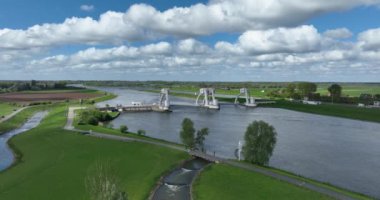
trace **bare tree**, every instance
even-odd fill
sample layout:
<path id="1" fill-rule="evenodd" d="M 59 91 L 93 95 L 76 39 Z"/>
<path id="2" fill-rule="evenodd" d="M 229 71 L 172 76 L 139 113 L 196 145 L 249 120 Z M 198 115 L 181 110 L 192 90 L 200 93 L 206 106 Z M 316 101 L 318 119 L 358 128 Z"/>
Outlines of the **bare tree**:
<path id="1" fill-rule="evenodd" d="M 121 182 L 115 172 L 109 164 L 101 163 L 96 163 L 94 169 L 90 170 L 85 181 L 85 186 L 91 200 L 127 200 L 127 194 L 123 191 L 121 186 Z"/>

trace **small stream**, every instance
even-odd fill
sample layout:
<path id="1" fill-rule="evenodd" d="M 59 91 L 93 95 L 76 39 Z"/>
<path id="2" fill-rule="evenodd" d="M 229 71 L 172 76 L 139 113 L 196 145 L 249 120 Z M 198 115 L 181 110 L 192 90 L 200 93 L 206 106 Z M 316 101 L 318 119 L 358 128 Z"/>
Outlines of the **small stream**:
<path id="1" fill-rule="evenodd" d="M 161 185 L 157 189 L 153 195 L 152 200 L 190 200 L 191 198 L 190 191 L 191 185 L 193 181 L 198 174 L 200 170 L 201 170 L 211 162 L 198 158 L 196 158 L 186 162 L 182 167 L 176 169 L 170 173 L 170 174 L 163 178 Z"/>
<path id="2" fill-rule="evenodd" d="M 15 157 L 12 151 L 9 147 L 7 143 L 9 139 L 18 134 L 25 132 L 34 128 L 38 126 L 44 117 L 45 117 L 47 113 L 46 111 L 44 112 L 39 112 L 34 115 L 24 124 L 21 127 L 0 135 L 0 171 L 2 171 L 11 166 L 14 161 L 15 161 Z M 7 122 L 2 122 L 5 123 Z"/>

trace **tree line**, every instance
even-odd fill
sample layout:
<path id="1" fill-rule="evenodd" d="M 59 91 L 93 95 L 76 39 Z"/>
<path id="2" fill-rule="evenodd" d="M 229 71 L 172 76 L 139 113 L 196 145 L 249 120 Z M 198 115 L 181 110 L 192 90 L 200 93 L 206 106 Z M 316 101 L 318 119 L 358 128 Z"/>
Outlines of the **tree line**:
<path id="1" fill-rule="evenodd" d="M 305 99 L 305 98 L 309 100 L 326 102 L 337 103 L 355 104 L 362 103 L 368 105 L 372 104 L 376 101 L 380 101 L 380 94 L 374 94 L 376 95 L 368 94 L 362 94 L 358 97 L 343 96 L 343 87 L 340 85 L 335 83 L 330 85 L 327 89 L 329 95 L 322 95 L 317 92 L 317 84 L 309 82 L 300 82 L 298 83 L 290 83 L 284 88 L 280 90 L 275 90 L 270 92 L 267 96 L 278 98 L 289 98 L 295 100 L 301 100 Z"/>
<path id="2" fill-rule="evenodd" d="M 67 82 L 63 81 L 40 81 L 33 80 L 29 81 L 1 81 L 0 84 L 0 93 L 12 92 L 23 91 L 28 91 L 33 90 L 37 91 L 40 90 L 59 89 L 63 89 L 67 88 Z"/>

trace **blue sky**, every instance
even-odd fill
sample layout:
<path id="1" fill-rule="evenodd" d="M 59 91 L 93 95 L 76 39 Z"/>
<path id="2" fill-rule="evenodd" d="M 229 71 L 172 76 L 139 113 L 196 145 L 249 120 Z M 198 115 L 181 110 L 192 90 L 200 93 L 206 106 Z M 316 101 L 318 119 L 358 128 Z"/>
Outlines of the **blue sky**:
<path id="1" fill-rule="evenodd" d="M 380 53 L 380 41 L 375 37 L 380 31 L 380 1 L 352 0 L 338 0 L 332 3 L 326 0 L 312 1 L 291 0 L 293 4 L 298 2 L 306 6 L 280 5 L 281 1 L 271 0 L 271 6 L 263 6 L 266 0 L 230 0 L 235 2 L 229 2 L 225 0 L 199 1 L 192 0 L 182 1 L 172 1 L 168 0 L 152 1 L 99 0 L 95 1 L 70 0 L 64 1 L 38 0 L 0 0 L 0 46 L 0 70 L 0 79 L 95 79 L 157 80 L 264 81 L 297 81 L 301 80 L 320 81 L 380 81 L 380 59 L 376 59 Z M 81 9 L 84 5 L 94 9 L 87 10 Z M 33 30 L 28 30 L 35 25 L 43 25 Z M 100 22 L 100 15 L 104 15 L 104 21 Z M 68 19 L 73 19 L 69 24 L 64 22 Z M 92 21 L 87 21 L 85 17 L 90 17 Z M 6 71 L 14 71 L 11 76 Z"/>

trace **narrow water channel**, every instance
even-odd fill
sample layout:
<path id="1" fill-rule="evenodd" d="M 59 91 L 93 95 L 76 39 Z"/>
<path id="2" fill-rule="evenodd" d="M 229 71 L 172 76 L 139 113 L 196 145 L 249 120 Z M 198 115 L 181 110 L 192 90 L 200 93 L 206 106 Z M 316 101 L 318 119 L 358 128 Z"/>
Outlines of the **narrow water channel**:
<path id="1" fill-rule="evenodd" d="M 21 127 L 0 135 L 0 171 L 2 171 L 11 166 L 15 159 L 15 158 L 14 154 L 10 148 L 7 143 L 12 137 L 18 134 L 25 132 L 34 128 L 38 126 L 44 117 L 46 116 L 47 112 L 38 112 L 33 116 L 24 124 Z M 2 122 L 5 123 L 7 122 Z"/>
<path id="2" fill-rule="evenodd" d="M 199 158 L 195 158 L 195 159 L 188 161 L 181 167 L 174 170 L 168 175 L 164 177 L 161 184 L 157 189 L 154 194 L 152 200 L 190 200 L 191 198 L 190 191 L 191 185 L 193 181 L 201 169 L 202 170 L 209 162 L 205 160 Z"/>

